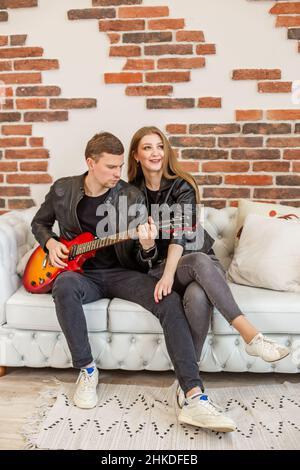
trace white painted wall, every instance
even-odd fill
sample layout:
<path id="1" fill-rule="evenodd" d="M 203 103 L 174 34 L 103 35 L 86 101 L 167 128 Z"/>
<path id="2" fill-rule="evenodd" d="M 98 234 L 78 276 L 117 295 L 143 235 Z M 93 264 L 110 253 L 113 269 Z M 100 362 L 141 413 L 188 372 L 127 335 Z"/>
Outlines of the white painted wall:
<path id="1" fill-rule="evenodd" d="M 144 97 L 126 97 L 124 91 L 125 85 L 104 85 L 103 72 L 120 71 L 126 59 L 108 57 L 109 43 L 105 33 L 99 33 L 97 20 L 68 21 L 67 14 L 68 9 L 87 8 L 91 6 L 91 0 L 39 0 L 39 8 L 9 10 L 9 22 L 1 24 L 1 34 L 28 34 L 26 45 L 44 47 L 44 58 L 59 58 L 60 70 L 43 72 L 43 84 L 60 85 L 63 97 L 89 97 L 98 99 L 98 109 L 82 110 L 70 110 L 69 122 L 34 124 L 33 135 L 45 137 L 45 147 L 49 149 L 51 155 L 49 171 L 53 178 L 79 173 L 85 170 L 84 151 L 86 143 L 92 135 L 100 130 L 108 130 L 119 136 L 127 148 L 133 132 L 143 125 L 155 124 L 163 129 L 167 123 L 233 122 L 235 109 L 294 108 L 300 106 L 292 103 L 290 94 L 257 94 L 255 81 L 231 81 L 232 68 L 281 68 L 283 80 L 300 80 L 300 55 L 297 51 L 297 41 L 287 40 L 287 28 L 275 28 L 275 16 L 267 13 L 274 3 L 269 1 L 252 2 L 245 0 L 144 0 L 144 5 L 169 5 L 171 18 L 186 17 L 186 29 L 199 29 L 204 31 L 206 42 L 217 43 L 217 55 L 206 56 L 207 65 L 204 69 L 192 71 L 192 82 L 175 85 L 174 97 L 223 96 L 223 109 L 161 110 L 146 110 Z M 38 205 L 41 201 L 49 186 L 32 185 L 32 194 Z"/>

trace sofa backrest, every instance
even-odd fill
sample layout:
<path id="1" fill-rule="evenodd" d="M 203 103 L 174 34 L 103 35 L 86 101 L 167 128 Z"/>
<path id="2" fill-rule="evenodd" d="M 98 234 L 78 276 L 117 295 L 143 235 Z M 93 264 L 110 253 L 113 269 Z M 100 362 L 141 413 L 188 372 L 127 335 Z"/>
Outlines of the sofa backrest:
<path id="1" fill-rule="evenodd" d="M 221 209 L 206 207 L 204 210 L 204 227 L 215 240 L 213 248 L 225 269 L 227 269 L 232 259 L 234 248 L 234 236 L 236 223 L 237 209 L 233 207 L 228 207 Z M 0 221 L 4 222 L 15 229 L 13 230 L 17 233 L 17 261 L 18 263 L 25 253 L 33 247 L 35 240 L 32 234 L 30 226 L 32 220 L 38 208 L 34 207 L 24 210 L 10 212 L 0 216 Z M 57 222 L 54 226 L 54 231 L 58 233 Z"/>
<path id="2" fill-rule="evenodd" d="M 225 269 L 228 269 L 232 259 L 234 250 L 234 241 L 236 224 L 237 208 L 233 207 L 228 207 L 221 209 L 206 207 L 204 210 L 204 227 L 215 240 L 213 248 L 217 256 Z"/>
<path id="3" fill-rule="evenodd" d="M 11 227 L 13 230 L 15 235 L 17 254 L 17 263 L 23 255 L 34 246 L 35 240 L 33 235 L 31 231 L 31 222 L 38 208 L 37 207 L 33 207 L 25 210 L 17 210 L 11 211 L 1 216 L 0 217 L 0 224 L 4 230 L 6 225 L 6 227 Z"/>

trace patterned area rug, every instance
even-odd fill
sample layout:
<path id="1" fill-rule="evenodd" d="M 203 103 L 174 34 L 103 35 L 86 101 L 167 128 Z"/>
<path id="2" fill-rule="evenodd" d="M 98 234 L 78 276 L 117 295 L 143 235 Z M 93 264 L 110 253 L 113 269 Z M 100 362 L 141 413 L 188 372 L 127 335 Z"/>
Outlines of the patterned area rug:
<path id="1" fill-rule="evenodd" d="M 72 402 L 74 385 L 64 384 L 57 388 L 49 391 L 41 397 L 42 402 L 24 430 L 28 448 L 53 449 L 64 449 L 133 450 L 142 449 L 153 450 L 166 449 L 170 450 L 177 449 L 193 450 L 210 449 L 300 449 L 300 384 L 266 385 L 207 390 L 211 398 L 216 401 L 237 424 L 238 430 L 232 433 L 221 433 L 209 431 L 178 423 L 176 415 L 178 411 L 175 401 L 176 382 L 170 388 L 145 387 L 129 385 L 100 384 L 98 388 L 99 401 L 97 407 L 91 410 L 82 410 L 75 407 Z"/>

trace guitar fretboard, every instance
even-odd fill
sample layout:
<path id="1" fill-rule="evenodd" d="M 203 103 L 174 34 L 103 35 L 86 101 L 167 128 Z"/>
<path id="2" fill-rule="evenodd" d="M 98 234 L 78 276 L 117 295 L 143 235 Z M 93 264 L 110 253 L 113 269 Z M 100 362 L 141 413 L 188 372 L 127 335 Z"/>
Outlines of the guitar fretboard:
<path id="1" fill-rule="evenodd" d="M 131 239 L 137 234 L 136 229 L 132 229 L 127 231 L 118 233 L 108 237 L 102 238 L 97 238 L 89 242 L 82 243 L 74 246 L 71 252 L 71 257 L 75 257 L 75 256 L 99 249 L 105 247 L 113 245 L 117 243 Z M 182 217 L 176 217 L 170 220 L 166 220 L 158 225 L 158 228 L 162 230 L 166 227 L 169 231 L 171 227 L 174 230 L 175 223 L 178 222 L 180 228 L 182 224 Z M 188 227 L 185 228 L 188 229 Z"/>
<path id="2" fill-rule="evenodd" d="M 104 247 L 110 246 L 115 244 L 132 238 L 136 234 L 136 230 L 131 230 L 123 232 L 108 237 L 96 239 L 89 242 L 87 242 L 76 245 L 76 252 L 73 254 L 76 256 L 80 254 L 86 253 Z"/>

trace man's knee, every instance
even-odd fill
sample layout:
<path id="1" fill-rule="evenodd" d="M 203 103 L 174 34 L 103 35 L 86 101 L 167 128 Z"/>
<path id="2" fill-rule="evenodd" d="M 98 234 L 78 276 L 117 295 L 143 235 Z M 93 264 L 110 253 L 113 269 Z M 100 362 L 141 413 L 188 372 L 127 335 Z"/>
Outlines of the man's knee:
<path id="1" fill-rule="evenodd" d="M 160 319 L 165 318 L 171 317 L 175 318 L 176 317 L 184 314 L 183 306 L 181 297 L 174 291 L 173 290 L 170 294 L 165 297 L 157 304 L 157 308 L 159 315 Z"/>
<path id="2" fill-rule="evenodd" d="M 194 282 L 193 282 L 186 288 L 183 299 L 183 303 L 191 303 L 201 305 L 210 305 L 210 302 L 205 291 L 204 290 L 198 283 Z"/>
<path id="3" fill-rule="evenodd" d="M 52 290 L 52 297 L 67 297 L 71 293 L 78 291 L 80 289 L 79 274 L 72 271 L 64 271 L 55 279 Z"/>

